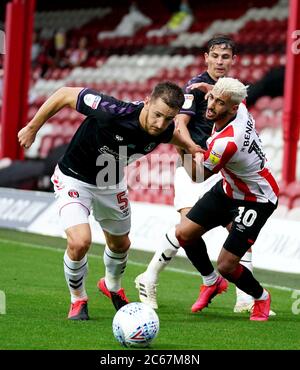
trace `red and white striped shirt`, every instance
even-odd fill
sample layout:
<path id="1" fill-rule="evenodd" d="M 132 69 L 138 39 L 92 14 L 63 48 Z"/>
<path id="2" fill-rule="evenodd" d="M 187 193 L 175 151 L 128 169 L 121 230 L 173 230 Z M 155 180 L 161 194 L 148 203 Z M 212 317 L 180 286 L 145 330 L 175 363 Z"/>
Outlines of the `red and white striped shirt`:
<path id="1" fill-rule="evenodd" d="M 260 139 L 255 129 L 255 122 L 245 106 L 242 102 L 239 106 L 235 119 L 228 124 L 220 131 L 215 131 L 215 126 L 212 135 L 207 141 L 207 150 L 204 156 L 204 166 L 211 171 L 215 173 L 221 171 L 223 178 L 223 189 L 228 196 L 235 199 L 264 203 L 270 201 L 275 204 L 277 202 L 279 190 L 277 183 L 268 167 L 267 162 Z"/>

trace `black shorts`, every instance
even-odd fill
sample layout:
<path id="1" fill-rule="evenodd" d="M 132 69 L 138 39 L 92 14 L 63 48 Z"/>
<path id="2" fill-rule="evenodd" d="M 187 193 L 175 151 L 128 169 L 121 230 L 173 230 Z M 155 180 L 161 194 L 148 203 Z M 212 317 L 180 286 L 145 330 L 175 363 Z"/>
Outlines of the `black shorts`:
<path id="1" fill-rule="evenodd" d="M 225 249 L 237 256 L 242 257 L 255 241 L 261 229 L 273 212 L 278 206 L 270 202 L 266 203 L 259 203 L 233 199 L 228 197 L 223 190 L 222 179 L 217 184 L 200 199 L 198 201 L 188 213 L 187 216 L 190 220 L 202 226 L 207 231 L 221 225 L 225 227 L 232 222 L 232 226 L 228 236 L 224 244 Z"/>

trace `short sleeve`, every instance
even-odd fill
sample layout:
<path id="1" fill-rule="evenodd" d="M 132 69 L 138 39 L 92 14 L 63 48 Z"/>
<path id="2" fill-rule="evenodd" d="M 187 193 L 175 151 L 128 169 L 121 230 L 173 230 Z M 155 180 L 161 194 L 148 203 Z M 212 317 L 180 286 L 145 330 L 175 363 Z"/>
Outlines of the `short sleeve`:
<path id="1" fill-rule="evenodd" d="M 135 108 L 134 104 L 121 101 L 115 98 L 96 91 L 91 89 L 86 88 L 79 93 L 76 108 L 77 111 L 87 116 L 93 116 L 97 118 L 105 118 L 110 117 L 120 116 L 131 113 Z"/>
<path id="2" fill-rule="evenodd" d="M 208 149 L 204 155 L 204 166 L 209 170 L 214 173 L 218 172 L 224 167 L 237 151 L 237 145 L 232 141 L 225 138 L 221 138 L 223 139 L 218 139 L 212 142 Z"/>
<path id="3" fill-rule="evenodd" d="M 190 91 L 192 92 L 186 93 L 184 95 L 184 103 L 179 113 L 181 114 L 194 115 L 196 114 L 196 106 L 195 91 Z"/>
<path id="4" fill-rule="evenodd" d="M 205 98 L 205 94 L 201 91 L 198 89 L 194 89 L 184 94 L 184 99 L 185 97 L 184 103 L 180 111 L 180 114 L 186 114 L 192 116 L 196 115 L 197 108 L 197 104 L 200 104 Z"/>

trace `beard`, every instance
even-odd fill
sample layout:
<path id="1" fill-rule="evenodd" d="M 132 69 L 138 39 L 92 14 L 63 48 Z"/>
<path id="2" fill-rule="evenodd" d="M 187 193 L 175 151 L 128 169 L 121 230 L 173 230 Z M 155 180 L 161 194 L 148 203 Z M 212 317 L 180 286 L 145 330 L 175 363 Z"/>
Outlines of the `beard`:
<path id="1" fill-rule="evenodd" d="M 205 113 L 205 118 L 212 121 L 217 121 L 225 119 L 228 115 L 228 111 L 225 112 L 217 114 L 212 118 L 210 118 L 206 117 L 206 115 Z M 214 110 L 213 113 L 214 114 L 215 114 Z"/>
<path id="2" fill-rule="evenodd" d="M 216 121 L 226 119 L 227 115 L 228 117 L 228 113 L 227 111 L 222 113 L 221 113 L 217 115 L 216 116 L 214 119 Z"/>

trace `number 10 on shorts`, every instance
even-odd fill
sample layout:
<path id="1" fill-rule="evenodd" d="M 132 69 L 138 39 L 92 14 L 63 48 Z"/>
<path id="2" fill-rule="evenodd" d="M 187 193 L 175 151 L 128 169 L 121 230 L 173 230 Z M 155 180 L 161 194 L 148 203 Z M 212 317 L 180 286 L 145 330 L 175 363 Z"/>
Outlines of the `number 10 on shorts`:
<path id="1" fill-rule="evenodd" d="M 248 209 L 245 213 L 245 207 L 241 206 L 242 207 L 238 207 L 239 213 L 239 215 L 235 218 L 235 222 L 240 223 L 247 227 L 251 227 L 253 224 L 257 216 L 257 212 L 255 210 L 251 209 Z"/>

